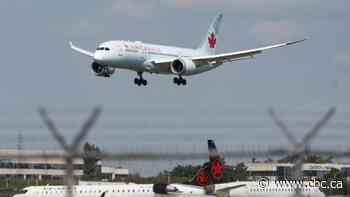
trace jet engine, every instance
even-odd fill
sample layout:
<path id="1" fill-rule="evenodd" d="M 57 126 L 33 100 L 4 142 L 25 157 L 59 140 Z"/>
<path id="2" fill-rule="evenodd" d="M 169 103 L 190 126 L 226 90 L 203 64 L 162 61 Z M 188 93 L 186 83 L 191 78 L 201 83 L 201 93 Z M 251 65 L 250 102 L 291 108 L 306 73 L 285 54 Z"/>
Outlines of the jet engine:
<path id="1" fill-rule="evenodd" d="M 159 183 L 153 185 L 153 192 L 157 194 L 166 194 L 173 193 L 186 194 L 199 195 L 203 195 L 205 194 L 205 190 L 203 188 L 190 186 L 185 185 L 181 184 L 169 184 Z"/>
<path id="2" fill-rule="evenodd" d="M 153 192 L 157 194 L 168 194 L 168 192 L 174 192 L 178 191 L 176 187 L 172 187 L 172 186 L 168 184 L 158 183 L 156 184 L 154 184 L 153 187 Z"/>
<path id="3" fill-rule="evenodd" d="M 92 69 L 96 75 L 97 76 L 105 77 L 109 77 L 115 72 L 115 68 L 112 68 L 108 66 L 101 65 L 95 62 L 94 63 L 93 62 L 91 66 L 92 68 Z"/>
<path id="4" fill-rule="evenodd" d="M 187 75 L 192 73 L 196 68 L 196 67 L 194 63 L 191 59 L 185 58 L 180 58 L 173 61 L 170 66 L 171 72 L 178 75 Z"/>

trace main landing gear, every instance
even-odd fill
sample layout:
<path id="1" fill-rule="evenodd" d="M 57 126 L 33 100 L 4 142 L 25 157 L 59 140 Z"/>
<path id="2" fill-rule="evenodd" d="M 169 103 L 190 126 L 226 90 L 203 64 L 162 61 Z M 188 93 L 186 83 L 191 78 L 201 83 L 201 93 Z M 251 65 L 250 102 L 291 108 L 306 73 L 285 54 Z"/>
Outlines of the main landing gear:
<path id="1" fill-rule="evenodd" d="M 139 86 L 144 85 L 142 86 L 147 86 L 147 80 L 143 79 L 142 74 L 142 72 L 138 72 L 137 75 L 138 73 L 139 78 L 135 78 L 134 81 L 135 84 Z"/>
<path id="2" fill-rule="evenodd" d="M 173 78 L 173 82 L 178 85 L 186 85 L 187 83 L 186 79 L 182 78 L 180 75 L 179 77 L 175 77 Z"/>

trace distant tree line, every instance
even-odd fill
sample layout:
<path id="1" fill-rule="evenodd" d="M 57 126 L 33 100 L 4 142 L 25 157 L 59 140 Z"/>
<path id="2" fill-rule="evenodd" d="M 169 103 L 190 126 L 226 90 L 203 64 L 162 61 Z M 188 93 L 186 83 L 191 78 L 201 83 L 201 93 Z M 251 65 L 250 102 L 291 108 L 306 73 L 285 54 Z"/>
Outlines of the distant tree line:
<path id="1" fill-rule="evenodd" d="M 303 161 L 305 163 L 313 163 L 320 164 L 329 163 L 333 163 L 333 157 L 331 156 L 322 156 L 314 154 L 308 154 L 304 156 Z M 280 159 L 275 160 L 271 158 L 266 158 L 268 159 L 262 161 L 255 159 L 257 158 L 252 158 L 252 163 L 294 163 L 297 161 L 298 157 L 297 155 L 288 155 L 284 157 L 283 157 Z"/>
<path id="2" fill-rule="evenodd" d="M 159 173 L 158 175 L 150 177 L 142 177 L 138 174 L 130 175 L 126 181 L 132 182 L 139 183 L 175 183 L 173 182 L 179 183 L 190 184 L 196 175 L 196 174 L 201 167 L 201 165 L 178 165 L 169 171 L 165 170 Z M 223 182 L 240 181 L 244 181 L 248 180 L 248 175 L 247 168 L 244 163 L 240 163 L 234 166 L 226 165 L 225 166 Z"/>
<path id="3" fill-rule="evenodd" d="M 84 155 L 83 160 L 84 161 L 83 170 L 84 175 L 83 176 L 81 179 L 87 181 L 97 181 L 101 179 L 102 177 L 101 169 L 101 165 L 99 165 L 99 163 L 101 159 L 98 157 L 96 156 L 101 152 L 100 148 L 93 144 L 86 142 L 83 147 L 83 151 Z M 92 155 L 97 155 L 95 156 L 90 156 Z"/>
<path id="4" fill-rule="evenodd" d="M 161 172 L 157 175 L 152 177 L 142 177 L 138 174 L 130 175 L 127 179 L 127 181 L 139 183 L 158 182 L 173 182 L 190 183 L 195 176 L 198 171 L 201 167 L 201 165 L 178 165 L 169 171 L 170 170 L 165 170 Z M 86 142 L 83 149 L 85 156 L 83 159 L 84 161 L 84 165 L 83 169 L 84 173 L 82 180 L 92 180 L 97 181 L 102 179 L 101 171 L 99 163 L 101 158 L 88 156 L 92 154 L 97 155 L 101 152 L 100 148 L 93 144 Z M 246 167 L 243 162 L 233 166 L 231 165 L 225 165 L 224 175 L 223 182 L 236 181 L 243 181 L 248 180 L 249 175 Z M 268 158 L 263 161 L 259 161 L 255 158 L 251 158 L 253 163 L 294 163 L 297 161 L 298 157 L 294 155 L 288 155 L 280 159 L 275 160 Z M 325 163 L 332 163 L 332 157 L 324 157 L 319 155 L 311 154 L 306 154 L 303 159 L 305 163 L 316 163 L 320 164 Z"/>

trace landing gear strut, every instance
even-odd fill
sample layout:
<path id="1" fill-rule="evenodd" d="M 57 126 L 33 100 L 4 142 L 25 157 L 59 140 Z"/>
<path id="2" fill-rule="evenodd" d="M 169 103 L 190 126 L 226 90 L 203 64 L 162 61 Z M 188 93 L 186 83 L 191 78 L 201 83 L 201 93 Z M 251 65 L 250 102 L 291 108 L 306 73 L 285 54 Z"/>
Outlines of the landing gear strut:
<path id="1" fill-rule="evenodd" d="M 186 85 L 187 83 L 186 79 L 182 78 L 180 75 L 179 77 L 175 77 L 173 78 L 173 82 L 178 85 Z"/>
<path id="2" fill-rule="evenodd" d="M 143 85 L 144 86 L 148 85 L 147 84 L 147 80 L 143 79 L 142 74 L 142 72 L 138 72 L 137 75 L 138 73 L 139 78 L 136 78 L 134 79 L 134 83 L 139 86 Z"/>

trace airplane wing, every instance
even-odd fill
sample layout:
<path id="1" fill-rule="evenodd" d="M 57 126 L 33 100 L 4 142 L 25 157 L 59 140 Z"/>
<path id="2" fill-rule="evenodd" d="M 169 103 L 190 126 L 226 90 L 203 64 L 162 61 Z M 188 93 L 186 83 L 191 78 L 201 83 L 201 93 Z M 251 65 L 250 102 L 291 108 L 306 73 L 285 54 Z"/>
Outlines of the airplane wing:
<path id="1" fill-rule="evenodd" d="M 221 189 L 217 189 L 216 192 L 229 192 L 230 190 L 239 188 L 244 187 L 247 185 L 245 184 L 238 184 L 240 185 L 236 185 L 222 188 Z"/>
<path id="2" fill-rule="evenodd" d="M 197 57 L 192 58 L 192 61 L 196 64 L 200 64 L 217 63 L 221 63 L 233 61 L 241 59 L 247 57 L 252 57 L 257 54 L 259 54 L 266 50 L 276 48 L 287 46 L 299 43 L 304 41 L 307 39 L 302 39 L 304 40 L 298 40 L 298 41 L 282 43 L 254 49 L 245 50 L 236 52 L 226 53 L 214 55 L 205 56 Z"/>
<path id="3" fill-rule="evenodd" d="M 227 187 L 220 189 L 216 190 L 215 193 L 216 195 L 214 196 L 219 197 L 225 197 L 229 196 L 230 190 L 238 189 L 239 188 L 244 187 L 247 185 L 245 184 L 241 184 L 239 185 L 238 185 Z"/>
<path id="4" fill-rule="evenodd" d="M 268 46 L 264 47 L 246 50 L 234 52 L 211 55 L 192 57 L 192 61 L 197 65 L 217 64 L 218 65 L 226 62 L 230 62 L 254 57 L 256 55 L 261 53 L 266 50 L 276 48 L 292 45 L 305 41 L 306 39 L 296 41 L 292 42 L 287 42 Z M 154 61 L 154 63 L 158 68 L 162 68 L 164 70 L 170 70 L 170 67 L 169 69 L 171 62 L 176 58 L 171 58 L 173 59 Z"/>
<path id="5" fill-rule="evenodd" d="M 69 42 L 71 49 L 72 49 L 78 52 L 79 53 L 92 57 L 94 57 L 94 54 L 93 53 L 86 50 L 80 48 L 76 46 L 71 42 Z"/>

